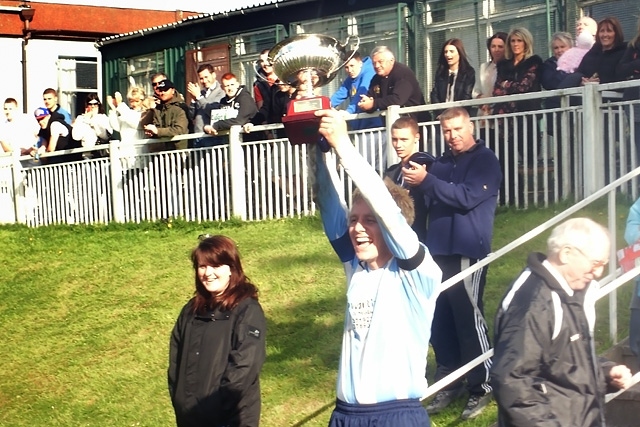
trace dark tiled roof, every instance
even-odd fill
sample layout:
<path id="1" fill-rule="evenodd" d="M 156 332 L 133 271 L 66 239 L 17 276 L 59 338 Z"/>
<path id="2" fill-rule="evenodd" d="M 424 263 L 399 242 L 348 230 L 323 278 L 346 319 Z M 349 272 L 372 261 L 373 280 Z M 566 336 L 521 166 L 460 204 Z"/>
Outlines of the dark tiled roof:
<path id="1" fill-rule="evenodd" d="M 216 4 L 211 6 L 211 12 L 190 16 L 179 21 L 134 31 L 101 38 L 97 43 L 98 47 L 118 40 L 132 38 L 141 37 L 148 34 L 182 26 L 208 19 L 212 20 L 229 15 L 241 13 L 245 11 L 260 8 L 274 8 L 283 3 L 295 3 L 311 1 L 314 0 L 233 0 L 233 6 L 229 5 L 230 2 L 218 1 L 212 3 Z"/>

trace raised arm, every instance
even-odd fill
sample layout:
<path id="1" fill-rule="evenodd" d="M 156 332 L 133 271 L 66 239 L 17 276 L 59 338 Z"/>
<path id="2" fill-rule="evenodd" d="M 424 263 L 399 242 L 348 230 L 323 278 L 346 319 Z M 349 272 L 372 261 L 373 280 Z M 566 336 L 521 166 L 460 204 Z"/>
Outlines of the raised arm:
<path id="1" fill-rule="evenodd" d="M 343 167 L 358 188 L 376 216 L 381 226 L 386 243 L 394 256 L 399 259 L 410 259 L 418 253 L 420 245 L 417 236 L 409 225 L 391 196 L 381 178 L 373 168 L 358 152 L 348 137 L 346 123 L 338 111 L 331 110 L 316 111 L 316 115 L 322 117 L 319 133 L 327 139 L 329 144 L 335 151 Z"/>

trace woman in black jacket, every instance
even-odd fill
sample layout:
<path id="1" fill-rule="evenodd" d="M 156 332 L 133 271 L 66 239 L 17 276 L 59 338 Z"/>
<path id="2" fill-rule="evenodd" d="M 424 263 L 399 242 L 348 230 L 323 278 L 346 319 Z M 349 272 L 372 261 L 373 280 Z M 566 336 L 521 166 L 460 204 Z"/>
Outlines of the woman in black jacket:
<path id="1" fill-rule="evenodd" d="M 177 427 L 258 427 L 260 417 L 260 393 L 259 374 L 265 359 L 266 320 L 258 299 L 258 290 L 244 274 L 235 242 L 228 237 L 217 235 L 204 238 L 192 253 L 192 261 L 195 273 L 195 295 L 183 308 L 176 322 L 170 341 L 170 362 L 168 372 L 169 393 L 175 411 Z"/>
<path id="2" fill-rule="evenodd" d="M 472 99 L 472 93 L 475 83 L 475 71 L 469 63 L 462 41 L 456 38 L 453 38 L 446 41 L 443 46 L 438 62 L 438 67 L 436 71 L 434 86 L 430 95 L 430 100 L 431 104 Z"/>
<path id="3" fill-rule="evenodd" d="M 587 83 L 609 83 L 619 81 L 617 70 L 619 64 L 625 51 L 624 36 L 621 25 L 618 19 L 614 17 L 606 17 L 598 23 L 595 43 L 592 47 L 585 55 L 575 72 L 567 75 L 558 86 L 558 88 L 578 87 Z"/>

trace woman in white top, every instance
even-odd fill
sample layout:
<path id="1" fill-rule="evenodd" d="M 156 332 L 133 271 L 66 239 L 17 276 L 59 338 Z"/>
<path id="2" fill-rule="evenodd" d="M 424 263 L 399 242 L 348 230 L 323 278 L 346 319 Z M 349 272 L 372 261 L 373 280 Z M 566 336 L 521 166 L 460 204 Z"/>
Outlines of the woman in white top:
<path id="1" fill-rule="evenodd" d="M 109 118 L 111 126 L 120 133 L 120 140 L 127 141 L 145 138 L 143 129 L 140 125 L 140 121 L 143 113 L 148 109 L 145 103 L 146 94 L 143 88 L 135 86 L 129 89 L 127 95 L 128 105 L 124 103 L 120 92 L 115 92 L 114 97 L 108 96 L 106 101 L 110 107 Z"/>
<path id="2" fill-rule="evenodd" d="M 497 64 L 504 59 L 505 44 L 507 41 L 507 33 L 499 31 L 487 39 L 487 49 L 489 52 L 489 62 L 480 63 L 480 70 L 476 79 L 476 83 L 473 89 L 473 98 L 488 98 L 493 96 L 493 87 L 496 82 L 496 78 L 498 74 L 497 68 Z M 480 139 L 484 141 L 492 148 L 495 146 L 497 138 L 494 128 L 494 123 L 490 120 L 482 120 L 478 123 Z M 490 104 L 478 105 L 478 116 L 488 116 L 492 109 Z"/>
<path id="3" fill-rule="evenodd" d="M 496 64 L 504 59 L 505 47 L 507 36 L 507 32 L 498 32 L 487 39 L 487 47 L 490 59 L 489 61 L 480 65 L 478 76 L 476 79 L 476 83 L 473 89 L 473 98 L 491 97 L 492 95 L 497 73 Z M 479 115 L 486 115 L 490 113 L 490 106 L 484 105 L 479 108 Z"/>
<path id="4" fill-rule="evenodd" d="M 109 113 L 109 119 L 112 127 L 120 133 L 119 139 L 124 143 L 120 146 L 120 157 L 122 161 L 122 165 L 123 169 L 143 168 L 148 158 L 140 156 L 153 151 L 152 149 L 156 144 L 141 144 L 143 143 L 132 144 L 135 141 L 146 139 L 143 128 L 143 124 L 148 123 L 147 113 L 152 113 L 155 106 L 155 102 L 153 97 L 147 97 L 143 88 L 136 86 L 130 88 L 127 94 L 128 105 L 124 103 L 120 92 L 115 92 L 114 97 L 108 96 L 107 101 L 110 108 Z"/>
<path id="5" fill-rule="evenodd" d="M 111 125 L 98 96 L 96 93 L 89 93 L 85 101 L 85 113 L 77 116 L 73 124 L 72 135 L 73 139 L 80 142 L 83 147 L 92 147 L 98 144 L 107 144 L 113 132 Z"/>

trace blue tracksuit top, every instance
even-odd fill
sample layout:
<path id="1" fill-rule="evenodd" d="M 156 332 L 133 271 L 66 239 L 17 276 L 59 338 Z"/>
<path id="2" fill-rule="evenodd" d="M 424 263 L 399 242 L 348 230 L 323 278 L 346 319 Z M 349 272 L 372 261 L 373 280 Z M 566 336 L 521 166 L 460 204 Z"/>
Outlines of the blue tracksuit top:
<path id="1" fill-rule="evenodd" d="M 360 95 L 365 95 L 368 93 L 370 81 L 376 74 L 371 60 L 368 56 L 363 59 L 362 69 L 356 78 L 347 77 L 343 82 L 339 89 L 333 94 L 330 100 L 332 109 L 338 106 L 348 99 L 350 103 L 345 110 L 351 114 L 361 113 L 365 112 L 356 106 L 360 100 Z M 363 119 L 353 120 L 349 122 L 351 130 L 358 130 L 383 126 L 382 122 L 380 118 Z"/>
<path id="2" fill-rule="evenodd" d="M 317 181 L 319 185 L 317 199 L 326 235 L 344 265 L 347 281 L 347 301 L 337 386 L 337 399 L 352 404 L 369 404 L 404 399 L 417 399 L 425 396 L 428 385 L 424 374 L 432 320 L 442 274 L 426 248 L 419 242 L 417 236 L 408 224 L 377 173 L 357 152 L 350 142 L 342 146 L 339 154 L 342 165 L 371 207 L 381 229 L 385 243 L 393 255 L 385 266 L 373 270 L 357 259 L 348 232 L 349 227 L 346 205 L 340 195 L 344 188 L 338 177 L 334 166 L 329 169 L 320 154 L 317 163 Z"/>
<path id="3" fill-rule="evenodd" d="M 418 187 L 424 193 L 429 215 L 426 244 L 432 255 L 459 255 L 474 259 L 481 259 L 490 253 L 495 213 L 502 175 L 498 160 L 493 151 L 486 147 L 483 141 L 479 140 L 471 149 L 456 156 L 449 150 L 437 158 L 426 177 Z"/>

